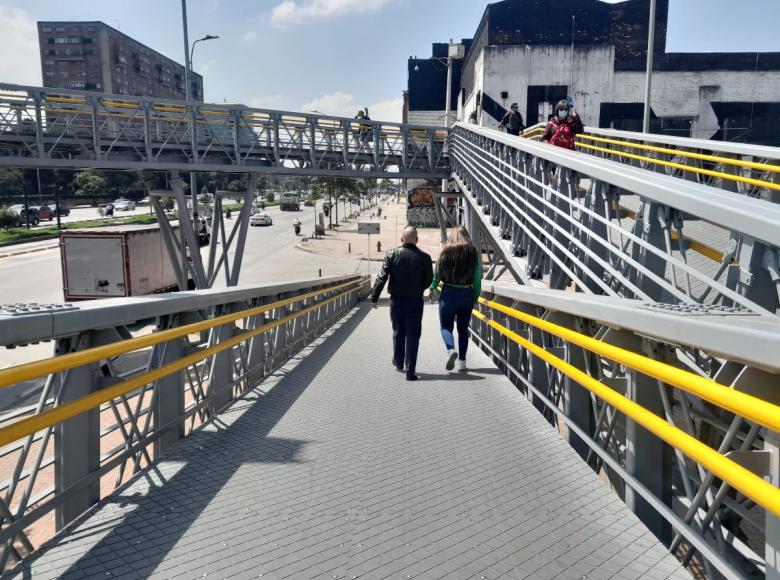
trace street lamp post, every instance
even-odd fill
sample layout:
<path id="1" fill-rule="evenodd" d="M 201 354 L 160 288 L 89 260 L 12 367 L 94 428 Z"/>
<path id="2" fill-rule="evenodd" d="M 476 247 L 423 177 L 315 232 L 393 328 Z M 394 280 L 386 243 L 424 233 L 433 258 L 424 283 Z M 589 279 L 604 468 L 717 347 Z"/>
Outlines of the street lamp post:
<path id="1" fill-rule="evenodd" d="M 184 38 L 185 60 L 185 98 L 188 103 L 192 100 L 190 80 L 192 70 L 192 60 L 195 46 L 198 42 L 220 38 L 217 36 L 207 35 L 202 38 L 196 40 L 190 48 L 188 37 L 188 29 L 186 0 L 182 0 L 183 40 Z M 193 208 L 192 213 L 193 224 L 197 231 L 198 212 L 196 172 L 190 172 L 190 188 L 192 204 Z M 194 138 L 194 127 L 192 128 L 193 140 L 193 146 L 196 145 Z"/>

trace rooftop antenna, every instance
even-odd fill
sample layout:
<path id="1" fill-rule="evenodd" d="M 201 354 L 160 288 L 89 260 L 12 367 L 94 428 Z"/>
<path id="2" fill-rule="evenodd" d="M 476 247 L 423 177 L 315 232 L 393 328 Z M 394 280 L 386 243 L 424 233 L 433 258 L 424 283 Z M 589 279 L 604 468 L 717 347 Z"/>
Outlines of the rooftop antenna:
<path id="1" fill-rule="evenodd" d="M 116 24 L 117 30 L 121 31 L 121 23 L 118 19 L 114 19 L 114 21 Z"/>

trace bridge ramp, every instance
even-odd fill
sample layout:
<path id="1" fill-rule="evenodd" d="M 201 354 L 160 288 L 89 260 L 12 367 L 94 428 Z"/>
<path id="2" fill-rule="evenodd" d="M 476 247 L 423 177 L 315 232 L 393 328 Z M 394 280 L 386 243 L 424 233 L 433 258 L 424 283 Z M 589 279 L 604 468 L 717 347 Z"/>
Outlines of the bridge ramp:
<path id="1" fill-rule="evenodd" d="M 408 382 L 391 367 L 389 308 L 372 311 L 365 302 L 351 315 L 209 425 L 177 444 L 156 466 L 98 505 L 9 575 L 13 578 L 245 577 L 250 578 L 568 578 L 575 579 L 690 578 L 685 570 L 484 355 L 472 345 L 469 355 L 470 374 L 446 373 L 436 307 L 426 306 L 417 382 Z"/>

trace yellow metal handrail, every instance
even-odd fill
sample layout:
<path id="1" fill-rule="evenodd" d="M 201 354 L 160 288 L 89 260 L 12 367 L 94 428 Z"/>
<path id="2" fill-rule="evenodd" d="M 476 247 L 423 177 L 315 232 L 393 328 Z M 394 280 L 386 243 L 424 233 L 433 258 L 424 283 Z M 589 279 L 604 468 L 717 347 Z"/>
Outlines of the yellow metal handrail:
<path id="1" fill-rule="evenodd" d="M 730 181 L 740 182 L 765 188 L 780 191 L 780 183 L 774 183 L 762 180 L 751 178 L 710 170 L 688 166 L 683 164 L 660 160 L 648 157 L 582 143 L 576 142 L 577 147 L 603 152 L 615 156 L 629 158 L 654 164 L 679 169 L 685 171 L 719 178 Z"/>
<path id="2" fill-rule="evenodd" d="M 95 408 L 115 398 L 129 393 L 145 385 L 158 380 L 172 373 L 186 368 L 210 356 L 239 344 L 251 338 L 308 314 L 329 303 L 358 290 L 354 288 L 342 292 L 317 304 L 296 312 L 278 320 L 267 323 L 255 329 L 246 331 L 236 336 L 158 368 L 141 374 L 101 390 L 53 408 L 33 416 L 0 428 L 0 448 L 29 435 Z M 316 292 L 322 294 L 332 291 L 335 287 Z M 227 315 L 207 322 L 212 322 L 235 315 Z M 339 287 L 358 284 L 363 281 L 359 280 Z M 175 330 L 181 331 L 194 325 L 189 325 Z M 241 313 L 244 318 L 248 310 Z M 163 335 L 162 331 L 155 336 Z M 303 297 L 295 297 L 300 301 Z"/>
<path id="3" fill-rule="evenodd" d="M 619 411 L 696 462 L 776 516 L 780 517 L 780 490 L 757 475 L 728 458 L 631 400 L 593 378 L 570 364 L 477 311 L 473 310 L 473 315 L 477 318 L 552 366 Z"/>
<path id="4" fill-rule="evenodd" d="M 780 172 L 780 165 L 775 165 L 755 162 L 732 158 L 728 158 L 714 155 L 698 153 L 636 143 L 599 137 L 587 133 L 576 136 L 578 138 L 598 142 L 628 147 L 642 150 L 663 153 L 678 156 L 724 164 L 772 172 Z"/>
<path id="5" fill-rule="evenodd" d="M 780 406 L 771 403 L 725 386 L 712 380 L 593 338 L 564 327 L 481 297 L 478 301 L 482 304 L 588 350 L 699 397 L 720 407 L 777 432 L 780 432 Z"/>
<path id="6" fill-rule="evenodd" d="M 360 279 L 324 289 L 307 293 L 279 301 L 175 328 L 154 333 L 150 335 L 132 338 L 119 342 L 16 366 L 0 370 L 0 389 L 39 377 L 63 371 L 169 341 L 214 328 L 225 324 L 287 306 L 336 290 L 359 284 Z"/>

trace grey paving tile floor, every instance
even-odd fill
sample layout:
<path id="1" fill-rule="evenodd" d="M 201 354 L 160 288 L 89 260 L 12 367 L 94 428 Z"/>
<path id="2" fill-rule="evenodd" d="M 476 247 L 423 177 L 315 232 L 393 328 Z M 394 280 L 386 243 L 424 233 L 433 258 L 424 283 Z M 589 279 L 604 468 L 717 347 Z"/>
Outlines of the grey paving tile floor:
<path id="1" fill-rule="evenodd" d="M 171 449 L 157 466 L 97 506 L 12 573 L 9 578 L 282 578 L 567 579 L 690 578 L 680 565 L 481 352 L 471 345 L 468 357 L 471 373 L 446 373 L 435 307 L 426 307 L 417 382 L 407 382 L 391 367 L 389 313 L 386 305 L 373 312 L 364 302 L 345 320 L 218 418 Z"/>

